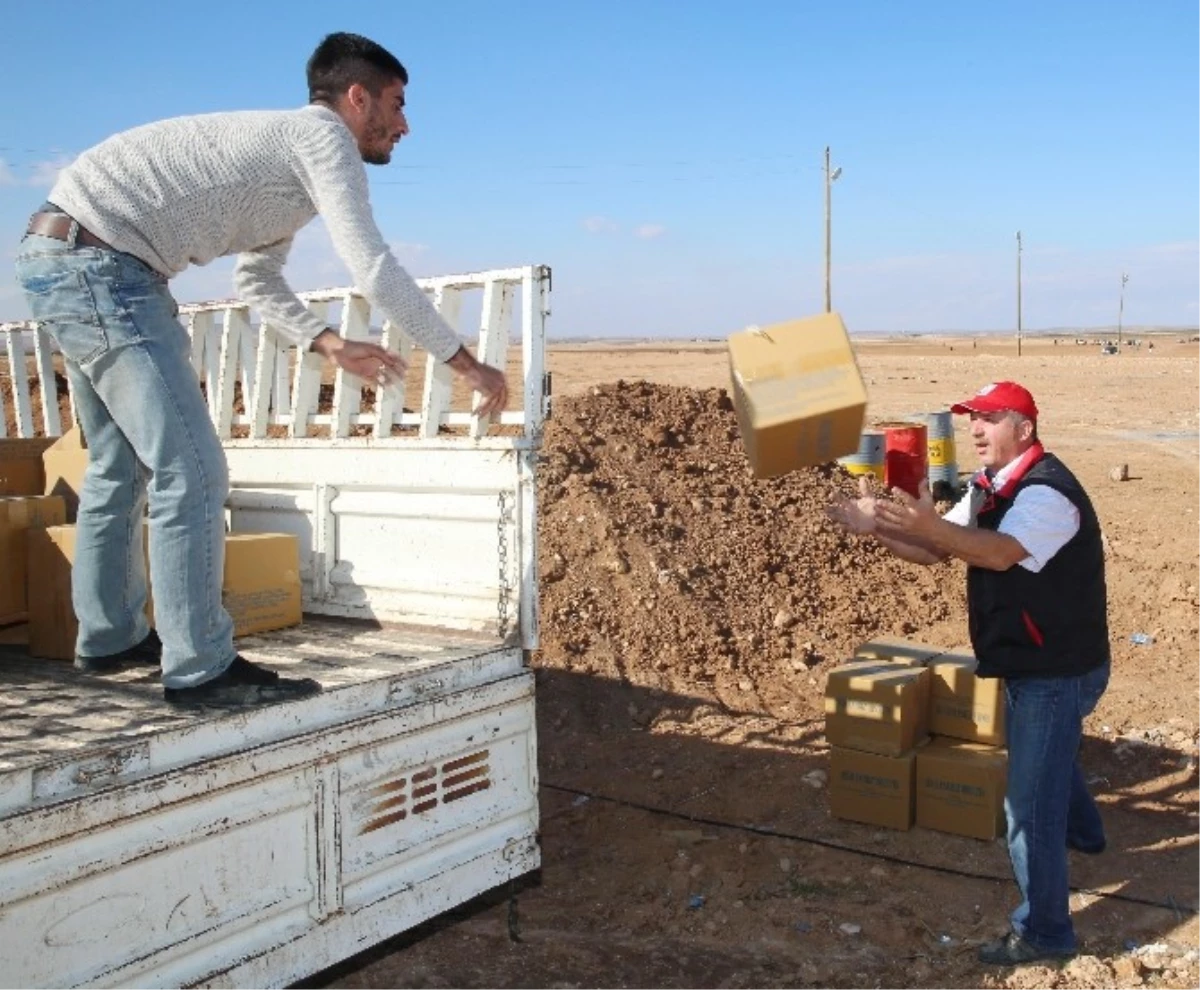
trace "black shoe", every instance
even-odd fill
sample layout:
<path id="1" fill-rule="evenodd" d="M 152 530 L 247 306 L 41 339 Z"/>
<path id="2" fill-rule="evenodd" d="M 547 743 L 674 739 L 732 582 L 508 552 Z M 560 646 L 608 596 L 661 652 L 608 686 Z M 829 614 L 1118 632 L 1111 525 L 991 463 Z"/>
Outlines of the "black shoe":
<path id="1" fill-rule="evenodd" d="M 1106 840 L 1102 838 L 1098 844 L 1083 844 L 1075 842 L 1068 838 L 1066 845 L 1068 849 L 1074 850 L 1087 855 L 1098 855 L 1102 853 L 1106 850 Z"/>
<path id="2" fill-rule="evenodd" d="M 74 668 L 89 675 L 104 675 L 118 672 L 129 667 L 142 666 L 161 666 L 162 644 L 155 630 L 151 629 L 145 638 L 137 644 L 116 654 L 90 657 L 76 656 L 74 660 Z"/>
<path id="3" fill-rule="evenodd" d="M 297 679 L 280 677 L 278 673 L 237 656 L 229 667 L 218 677 L 194 687 L 180 688 L 163 688 L 166 701 L 180 705 L 235 707 L 277 703 L 301 699 L 320 693 L 322 689 L 318 682 L 309 678 Z"/>
<path id="4" fill-rule="evenodd" d="M 1010 932 L 1002 939 L 986 944 L 979 949 L 978 958 L 983 964 L 1010 966 L 1045 960 L 1062 961 L 1074 957 L 1076 953 L 1072 950 L 1050 950 L 1038 948 L 1014 933 Z"/>

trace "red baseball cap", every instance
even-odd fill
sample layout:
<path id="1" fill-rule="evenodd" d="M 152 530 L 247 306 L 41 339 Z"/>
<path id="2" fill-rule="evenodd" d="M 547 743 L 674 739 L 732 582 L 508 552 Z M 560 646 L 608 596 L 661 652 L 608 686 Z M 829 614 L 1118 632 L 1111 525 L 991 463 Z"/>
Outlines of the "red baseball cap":
<path id="1" fill-rule="evenodd" d="M 951 411 L 956 414 L 1014 411 L 1031 420 L 1037 420 L 1038 410 L 1031 393 L 1019 384 L 1009 381 L 1002 381 L 986 385 L 973 397 L 952 406 Z"/>

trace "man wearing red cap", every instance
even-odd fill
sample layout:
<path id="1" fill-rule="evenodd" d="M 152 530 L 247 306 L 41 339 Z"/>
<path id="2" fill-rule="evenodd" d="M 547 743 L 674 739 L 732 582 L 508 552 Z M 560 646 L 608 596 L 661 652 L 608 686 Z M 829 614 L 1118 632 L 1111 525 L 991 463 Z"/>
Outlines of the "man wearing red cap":
<path id="1" fill-rule="evenodd" d="M 902 559 L 928 565 L 953 557 L 967 562 L 969 628 L 980 677 L 1004 677 L 1009 758 L 1006 804 L 1008 847 L 1022 902 L 1011 917 L 1011 931 L 1001 940 L 981 947 L 980 959 L 986 963 L 1008 965 L 1075 955 L 1076 941 L 1069 910 L 1067 848 L 1095 855 L 1106 848 L 1103 825 L 1077 760 L 1084 717 L 1094 709 L 1108 682 L 1110 665 L 1105 574 L 1100 525 L 1087 494 L 1072 473 L 1037 440 L 1037 406 L 1026 388 L 1008 381 L 989 384 L 971 398 L 952 407 L 953 413 L 970 415 L 970 435 L 982 465 L 961 501 L 940 517 L 925 483 L 918 499 L 894 490 L 894 500 L 873 497 L 864 478 L 859 500 L 844 499 L 829 508 L 831 518 L 854 533 L 869 534 Z"/>

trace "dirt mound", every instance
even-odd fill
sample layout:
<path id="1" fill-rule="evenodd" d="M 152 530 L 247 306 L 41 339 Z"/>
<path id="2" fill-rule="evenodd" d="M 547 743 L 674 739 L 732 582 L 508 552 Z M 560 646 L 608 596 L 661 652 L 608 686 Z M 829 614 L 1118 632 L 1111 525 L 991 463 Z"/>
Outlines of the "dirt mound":
<path id="1" fill-rule="evenodd" d="M 904 569 L 879 546 L 847 536 L 827 521 L 823 508 L 840 492 L 853 490 L 854 482 L 837 464 L 799 471 L 778 479 L 756 480 L 749 469 L 729 395 L 722 389 L 697 390 L 638 382 L 620 382 L 558 401 L 546 432 L 540 476 L 540 560 L 543 589 L 543 646 L 540 664 L 673 689 L 706 687 L 729 699 L 753 691 L 768 708 L 794 698 L 797 678 L 808 682 L 816 668 L 844 660 L 861 640 L 877 635 L 914 633 L 942 619 L 962 619 L 963 578 L 955 564 Z"/>

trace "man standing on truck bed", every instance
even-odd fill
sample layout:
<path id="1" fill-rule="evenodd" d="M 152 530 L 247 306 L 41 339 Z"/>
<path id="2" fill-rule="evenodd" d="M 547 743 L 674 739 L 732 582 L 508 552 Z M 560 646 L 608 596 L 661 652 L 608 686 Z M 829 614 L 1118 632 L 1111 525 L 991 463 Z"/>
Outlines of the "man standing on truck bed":
<path id="1" fill-rule="evenodd" d="M 282 270 L 296 231 L 320 214 L 359 291 L 388 319 L 482 394 L 480 414 L 503 410 L 508 394 L 502 372 L 475 360 L 394 257 L 374 222 L 363 163 L 388 164 L 395 144 L 409 131 L 404 111 L 408 72 L 388 50 L 357 34 L 335 33 L 323 39 L 306 65 L 310 105 L 296 110 L 221 113 L 164 120 L 116 135 L 84 153 L 62 172 L 43 209 L 32 217 L 15 266 L 34 318 L 52 332 L 61 350 L 90 456 L 79 505 L 72 599 L 79 624 L 75 666 L 98 675 L 136 664 L 161 664 L 166 700 L 186 704 L 251 705 L 303 697 L 321 690 L 315 680 L 286 679 L 235 654 L 232 621 L 221 603 L 228 468 L 190 360 L 190 345 L 166 283 L 187 267 L 236 253 L 236 290 L 278 334 L 346 370 L 386 386 L 405 370 L 400 356 L 371 343 L 344 340 L 309 311 L 284 281 Z M 141 519 L 148 496 L 156 633 L 147 627 Z"/>

